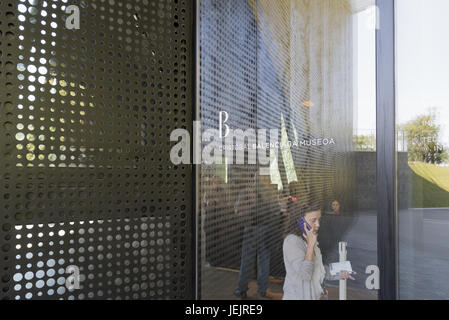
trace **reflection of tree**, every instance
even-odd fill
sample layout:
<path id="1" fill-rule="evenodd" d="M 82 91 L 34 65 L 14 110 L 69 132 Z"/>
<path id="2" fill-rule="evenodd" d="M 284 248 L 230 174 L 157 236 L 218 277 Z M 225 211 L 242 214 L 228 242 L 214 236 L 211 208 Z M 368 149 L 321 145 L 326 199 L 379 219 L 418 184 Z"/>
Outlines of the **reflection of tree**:
<path id="1" fill-rule="evenodd" d="M 68 73 L 64 70 L 71 67 L 67 60 L 56 59 L 58 49 L 51 51 L 51 58 L 45 49 L 36 50 L 34 42 L 39 42 L 39 38 L 29 41 L 30 35 L 28 31 L 37 21 L 34 16 L 40 13 L 42 16 L 46 16 L 46 11 L 37 7 L 38 1 L 29 0 L 29 4 L 24 1 L 16 6 L 19 13 L 19 22 L 20 56 L 20 61 L 17 65 L 20 92 L 18 98 L 24 102 L 16 107 L 20 109 L 28 109 L 28 119 L 18 114 L 18 131 L 16 135 L 17 167 L 25 166 L 30 167 L 86 167 L 88 160 L 94 158 L 88 152 L 92 153 L 95 149 L 81 146 L 87 139 L 83 138 L 92 131 L 87 129 L 95 124 L 92 119 L 86 119 L 89 114 L 89 108 L 94 108 L 93 95 L 87 93 L 87 83 L 68 80 Z M 48 27 L 37 26 L 36 34 L 40 33 L 44 35 Z M 56 38 L 51 42 L 53 47 L 58 48 Z M 50 26 L 55 28 L 59 25 L 53 21 Z M 58 31 L 65 37 L 64 30 Z M 104 135 L 104 131 L 100 129 L 100 135 Z M 51 36 L 56 37 L 56 30 Z M 101 153 L 104 149 L 98 148 Z M 66 6 L 62 5 L 63 11 Z M 73 53 L 72 58 L 77 55 Z M 35 124 L 39 121 L 40 125 Z M 34 25 L 31 30 L 35 29 Z"/>
<path id="2" fill-rule="evenodd" d="M 443 146 L 439 142 L 440 126 L 436 124 L 436 113 L 431 111 L 429 114 L 417 116 L 416 118 L 404 124 L 399 126 L 399 130 L 404 131 L 409 157 L 409 161 L 417 161 L 434 164 L 439 164 L 443 163 L 449 159 L 447 152 Z"/>
<path id="3" fill-rule="evenodd" d="M 354 135 L 353 139 L 354 149 L 357 151 L 376 151 L 376 136 L 374 135 Z"/>

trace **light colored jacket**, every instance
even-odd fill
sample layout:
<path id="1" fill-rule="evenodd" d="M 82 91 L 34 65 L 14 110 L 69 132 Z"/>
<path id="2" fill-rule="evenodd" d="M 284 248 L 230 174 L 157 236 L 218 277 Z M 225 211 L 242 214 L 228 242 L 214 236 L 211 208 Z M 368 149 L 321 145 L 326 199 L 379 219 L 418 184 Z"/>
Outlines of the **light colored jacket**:
<path id="1" fill-rule="evenodd" d="M 296 235 L 290 234 L 284 239 L 283 248 L 284 262 L 286 269 L 286 275 L 284 285 L 284 293 L 283 300 L 318 300 L 322 298 L 324 293 L 321 286 L 314 285 L 313 276 L 314 278 L 314 273 L 320 272 L 323 267 L 321 253 L 317 245 L 315 249 L 315 259 L 312 261 L 305 260 L 306 251 L 307 247 L 307 243 Z M 326 265 L 323 270 L 323 279 L 330 280 L 338 280 L 339 276 L 330 276 L 329 269 Z"/>

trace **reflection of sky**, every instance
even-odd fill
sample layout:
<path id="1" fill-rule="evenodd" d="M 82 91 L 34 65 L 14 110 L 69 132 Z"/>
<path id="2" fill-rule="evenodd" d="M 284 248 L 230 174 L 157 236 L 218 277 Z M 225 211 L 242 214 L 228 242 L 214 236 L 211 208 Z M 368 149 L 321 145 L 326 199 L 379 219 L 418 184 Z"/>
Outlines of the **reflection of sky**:
<path id="1" fill-rule="evenodd" d="M 449 43 L 446 36 L 449 31 L 449 20 L 446 15 L 449 10 L 449 0 L 398 0 L 396 10 L 396 39 L 397 97 L 397 124 L 401 124 L 427 112 L 429 108 L 435 108 L 438 116 L 438 122 L 442 128 L 441 133 L 443 142 L 449 146 L 449 60 Z M 365 12 L 358 15 L 358 44 L 355 49 L 358 58 L 356 75 L 358 79 L 356 104 L 358 104 L 357 121 L 357 130 L 375 130 L 375 60 L 374 33 L 367 25 L 366 21 L 370 16 L 370 12 Z"/>
<path id="2" fill-rule="evenodd" d="M 430 108 L 435 107 L 438 114 L 438 121 L 442 128 L 442 137 L 445 143 L 449 145 L 449 60 L 449 43 L 447 39 L 449 28 L 449 19 L 446 18 L 449 11 L 449 0 L 398 0 L 397 5 L 397 68 L 398 80 L 397 94 L 398 102 L 397 111 L 398 123 L 403 123 L 425 112 Z"/>
<path id="3" fill-rule="evenodd" d="M 368 134 L 363 131 L 375 130 L 376 126 L 376 94 L 375 44 L 375 30 L 372 25 L 374 13 L 371 7 L 369 9 L 357 14 L 354 19 L 354 44 L 354 75 L 355 79 L 354 86 L 355 105 L 354 122 L 356 131 L 362 134 Z"/>

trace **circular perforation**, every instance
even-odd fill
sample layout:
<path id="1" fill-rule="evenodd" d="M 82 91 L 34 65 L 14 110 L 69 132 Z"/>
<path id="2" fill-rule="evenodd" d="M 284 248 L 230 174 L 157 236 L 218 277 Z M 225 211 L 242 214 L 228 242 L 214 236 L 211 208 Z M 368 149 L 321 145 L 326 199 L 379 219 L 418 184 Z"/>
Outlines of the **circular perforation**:
<path id="1" fill-rule="evenodd" d="M 179 128 L 192 129 L 192 7 L 190 2 L 174 0 L 97 0 L 87 1 L 19 0 L 0 2 L 0 112 L 3 155 L 1 162 L 2 191 L 1 242 L 1 297 L 15 299 L 156 299 L 191 297 L 190 257 L 191 199 L 191 166 L 172 166 L 169 158 L 171 146 L 169 136 L 172 130 Z M 83 276 L 80 289 L 68 290 L 63 283 L 67 277 L 64 269 L 70 265 L 78 266 Z M 66 16 L 65 9 L 69 4 L 79 5 L 81 12 L 80 30 L 65 29 Z"/>

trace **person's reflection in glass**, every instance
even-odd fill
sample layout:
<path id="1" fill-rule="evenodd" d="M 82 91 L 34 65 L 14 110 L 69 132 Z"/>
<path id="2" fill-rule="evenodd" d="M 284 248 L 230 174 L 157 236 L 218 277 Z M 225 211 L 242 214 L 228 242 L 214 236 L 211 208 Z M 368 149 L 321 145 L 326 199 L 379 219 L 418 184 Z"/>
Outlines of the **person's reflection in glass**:
<path id="1" fill-rule="evenodd" d="M 280 209 L 276 196 L 271 194 L 272 190 L 270 187 L 270 180 L 269 176 L 260 175 L 259 182 L 257 186 L 257 175 L 254 176 L 253 186 L 249 186 L 248 192 L 242 192 L 239 197 L 236 204 L 235 211 L 237 215 L 246 217 L 244 218 L 245 225 L 242 243 L 241 263 L 238 280 L 238 288 L 235 289 L 234 295 L 243 299 L 247 298 L 248 285 L 251 268 L 257 257 L 257 278 L 258 294 L 259 298 L 268 299 L 267 293 L 270 270 L 270 254 L 268 240 L 268 230 L 270 222 L 274 215 L 279 215 Z M 247 197 L 249 192 L 257 188 L 256 201 L 249 201 L 248 206 L 243 206 L 244 203 L 241 199 Z"/>
<path id="2" fill-rule="evenodd" d="M 208 180 L 209 183 L 204 191 L 204 201 L 205 223 L 205 234 L 206 238 L 205 240 L 206 244 L 205 246 L 206 252 L 205 256 L 206 260 L 206 266 L 212 265 L 213 266 L 218 266 L 223 264 L 222 258 L 223 256 L 221 248 L 223 227 L 222 221 L 224 198 L 223 198 L 225 194 L 223 186 L 223 180 L 219 177 L 215 175 L 212 175 Z"/>
<path id="3" fill-rule="evenodd" d="M 333 200 L 331 206 L 332 210 L 330 214 L 339 215 L 340 215 L 340 205 L 339 201 L 335 200 Z"/>
<path id="4" fill-rule="evenodd" d="M 268 245 L 270 252 L 270 283 L 283 283 L 283 279 L 285 278 L 285 268 L 283 264 L 282 253 L 282 248 L 284 236 L 283 233 L 284 222 L 286 207 L 286 203 L 285 194 L 280 191 L 277 184 L 271 184 L 269 194 L 265 198 L 269 199 L 273 214 L 269 220 Z M 273 299 L 278 300 L 282 298 L 281 293 L 275 293 L 268 289 L 267 292 L 267 296 Z"/>
<path id="5" fill-rule="evenodd" d="M 326 211 L 322 217 L 321 224 L 321 229 L 322 231 L 319 238 L 320 246 L 323 257 L 323 261 L 326 263 L 339 262 L 338 248 L 338 244 L 340 240 L 341 242 L 345 231 L 347 230 L 349 226 L 345 224 L 349 223 L 348 219 L 343 217 L 343 212 L 339 200 L 333 200 L 330 205 L 330 211 Z"/>
<path id="6" fill-rule="evenodd" d="M 285 203 L 282 211 L 283 219 L 283 240 L 289 231 L 289 227 L 292 223 L 291 219 L 295 219 L 296 218 L 301 206 L 305 205 L 304 200 L 300 191 L 299 182 L 295 181 L 290 183 L 288 187 L 288 191 L 284 195 L 284 199 Z"/>

